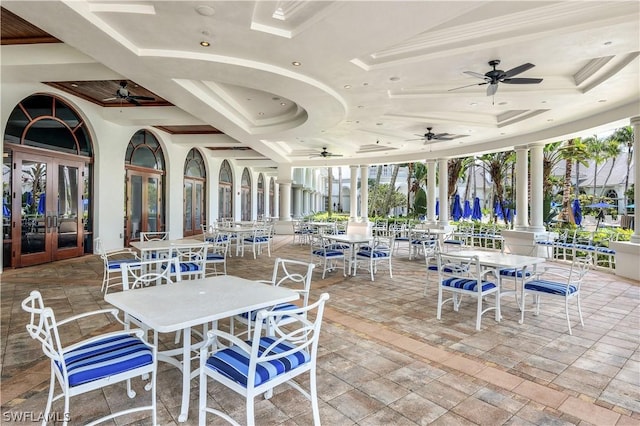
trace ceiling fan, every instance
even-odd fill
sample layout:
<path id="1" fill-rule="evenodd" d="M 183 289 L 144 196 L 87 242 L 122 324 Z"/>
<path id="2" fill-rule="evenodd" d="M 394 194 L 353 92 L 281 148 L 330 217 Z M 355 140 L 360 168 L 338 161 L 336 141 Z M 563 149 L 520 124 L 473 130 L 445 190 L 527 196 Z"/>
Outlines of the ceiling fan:
<path id="1" fill-rule="evenodd" d="M 342 157 L 342 155 L 340 154 L 335 154 L 328 152 L 327 148 L 325 147 L 323 147 L 322 151 L 316 154 L 311 155 L 310 158 L 319 157 L 325 158 L 332 157 Z"/>
<path id="2" fill-rule="evenodd" d="M 121 101 L 123 100 L 133 104 L 137 106 L 141 105 L 139 101 L 153 101 L 156 99 L 153 97 L 132 95 L 127 88 L 127 82 L 123 80 L 120 82 L 120 86 L 117 90 L 114 97 L 103 99 L 103 102 L 106 102 L 120 99 Z"/>
<path id="3" fill-rule="evenodd" d="M 538 84 L 544 80 L 541 78 L 511 78 L 514 76 L 522 73 L 534 67 L 536 65 L 530 63 L 526 63 L 506 71 L 495 68 L 500 64 L 500 60 L 492 60 L 487 63 L 494 68 L 493 69 L 484 74 L 471 71 L 464 71 L 464 73 L 484 80 L 484 82 L 463 86 L 448 90 L 450 91 L 478 85 L 488 85 L 487 90 L 487 96 L 491 96 L 495 94 L 498 88 L 498 83 L 513 84 Z"/>
<path id="4" fill-rule="evenodd" d="M 435 140 L 453 140 L 453 136 L 447 133 L 442 133 L 438 134 L 432 133 L 432 127 L 427 127 L 427 131 L 428 132 L 423 135 L 416 134 L 416 136 L 420 136 L 420 138 L 407 140 L 407 141 L 420 140 L 424 140 L 426 145 L 429 141 Z"/>

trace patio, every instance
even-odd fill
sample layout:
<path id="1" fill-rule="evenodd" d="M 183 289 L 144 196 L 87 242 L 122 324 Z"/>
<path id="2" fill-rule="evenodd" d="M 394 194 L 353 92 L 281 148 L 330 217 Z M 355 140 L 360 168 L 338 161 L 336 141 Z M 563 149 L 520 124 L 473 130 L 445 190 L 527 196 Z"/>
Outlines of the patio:
<path id="1" fill-rule="evenodd" d="M 490 315 L 484 318 L 481 332 L 475 332 L 475 310 L 464 302 L 458 314 L 445 308 L 442 321 L 435 319 L 437 286 L 431 285 L 426 298 L 423 294 L 425 273 L 424 262 L 401 254 L 393 260 L 393 280 L 385 270 L 372 282 L 367 274 L 344 278 L 340 272 L 330 273 L 324 281 L 317 270 L 313 276 L 311 301 L 322 292 L 330 292 L 320 343 L 318 385 L 322 423 L 329 425 L 494 424 L 570 424 L 623 425 L 640 423 L 640 283 L 599 271 L 590 271 L 581 291 L 585 328 L 576 325 L 577 315 L 573 316 L 573 337 L 568 334 L 562 305 L 544 300 L 539 318 L 527 313 L 523 326 L 518 324 L 519 313 L 513 297 L 503 298 L 502 323 L 496 323 Z M 20 301 L 37 288 L 59 318 L 107 306 L 101 295 L 102 263 L 98 256 L 87 256 L 34 267 L 3 271 L 1 287 L 2 423 L 28 424 L 44 409 L 49 383 L 49 363 L 24 329 L 28 316 L 20 309 Z M 311 405 L 287 386 L 279 388 L 270 400 L 256 400 L 256 424 L 311 425 Z M 292 245 L 292 236 L 277 236 L 270 256 L 228 258 L 228 274 L 261 280 L 270 275 L 276 257 L 309 260 L 309 246 Z M 82 424 L 99 414 L 129 403 L 122 384 L 71 399 L 71 424 Z M 180 375 L 176 369 L 161 363 L 158 379 L 158 413 L 160 425 L 177 425 L 180 397 L 175 391 Z M 217 385 L 209 386 L 210 398 L 240 421 L 244 417 L 243 399 Z M 115 325 L 104 322 L 75 330 L 75 336 L 113 329 Z M 197 424 L 197 380 L 193 380 L 189 425 Z M 149 424 L 144 413 L 119 419 L 117 424 Z M 134 383 L 139 398 L 147 397 L 140 380 Z M 62 416 L 60 400 L 52 408 Z M 168 344 L 174 336 L 165 336 L 161 344 Z M 219 418 L 210 424 L 225 424 Z"/>

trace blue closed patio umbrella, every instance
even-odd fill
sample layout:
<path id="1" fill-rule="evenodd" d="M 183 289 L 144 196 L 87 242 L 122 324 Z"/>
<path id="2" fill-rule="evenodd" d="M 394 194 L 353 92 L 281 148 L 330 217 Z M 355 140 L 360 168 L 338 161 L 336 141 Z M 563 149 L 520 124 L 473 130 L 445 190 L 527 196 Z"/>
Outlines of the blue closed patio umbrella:
<path id="1" fill-rule="evenodd" d="M 459 221 L 462 216 L 462 209 L 460 201 L 460 197 L 457 193 L 454 198 L 454 200 L 451 211 L 451 214 L 454 221 Z"/>
<path id="2" fill-rule="evenodd" d="M 481 220 L 482 218 L 482 210 L 481 210 L 479 197 L 475 197 L 474 200 L 471 218 L 475 220 Z"/>
<path id="3" fill-rule="evenodd" d="M 33 201 L 33 196 L 31 191 L 27 191 L 25 197 L 25 205 L 28 206 L 32 205 Z"/>
<path id="4" fill-rule="evenodd" d="M 505 214 L 506 220 L 507 222 L 511 222 L 515 213 L 514 209 L 508 208 L 505 209 Z"/>
<path id="5" fill-rule="evenodd" d="M 45 214 L 46 206 L 46 196 L 45 194 L 41 194 L 41 195 L 38 202 L 37 212 L 39 215 L 43 215 Z"/>
<path id="6" fill-rule="evenodd" d="M 11 216 L 11 213 L 6 201 L 5 199 L 3 202 L 3 217 L 7 217 L 7 218 Z"/>
<path id="7" fill-rule="evenodd" d="M 504 214 L 501 203 L 497 202 L 496 202 L 494 206 L 494 215 L 499 219 L 503 220 L 504 218 Z"/>
<path id="8" fill-rule="evenodd" d="M 469 200 L 465 200 L 464 203 L 462 218 L 467 219 L 471 218 L 472 214 L 472 209 Z"/>
<path id="9" fill-rule="evenodd" d="M 590 208 L 607 208 L 614 207 L 614 205 L 604 202 L 596 202 L 598 203 L 593 203 L 589 205 L 585 206 L 587 207 Z"/>
<path id="10" fill-rule="evenodd" d="M 439 214 L 439 200 L 436 201 L 435 212 L 436 216 L 440 215 Z"/>
<path id="11" fill-rule="evenodd" d="M 575 199 L 572 204 L 572 210 L 574 218 L 575 224 L 579 226 L 581 225 L 582 217 L 581 207 L 580 203 L 578 199 Z"/>

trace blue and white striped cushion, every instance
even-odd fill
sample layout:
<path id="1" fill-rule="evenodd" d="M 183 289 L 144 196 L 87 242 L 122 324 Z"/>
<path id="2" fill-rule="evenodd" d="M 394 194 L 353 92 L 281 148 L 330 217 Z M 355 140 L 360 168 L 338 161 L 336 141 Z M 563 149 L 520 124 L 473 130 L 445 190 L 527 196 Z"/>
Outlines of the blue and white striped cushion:
<path id="1" fill-rule="evenodd" d="M 199 263 L 191 262 L 180 262 L 179 264 L 180 270 L 182 273 L 187 272 L 196 272 L 201 270 L 200 264 Z M 171 274 L 176 272 L 174 264 L 171 264 L 170 269 Z M 166 268 L 166 265 L 163 265 L 163 269 Z"/>
<path id="2" fill-rule="evenodd" d="M 508 268 L 506 269 L 501 269 L 499 272 L 501 276 L 515 277 L 522 278 L 523 274 L 523 270 L 519 269 L 517 270 L 513 268 Z M 531 271 L 526 271 L 524 275 L 525 277 L 529 277 L 533 274 L 532 273 Z"/>
<path id="3" fill-rule="evenodd" d="M 242 351 L 236 345 L 217 352 L 207 360 L 207 367 L 215 370 L 234 381 L 241 384 L 246 387 L 248 378 L 249 355 Z M 272 360 L 268 362 L 264 362 L 257 364 L 254 386 L 258 386 L 276 377 L 281 374 L 292 370 L 305 364 L 310 361 L 310 356 L 308 352 L 302 350 L 293 353 L 286 357 Z M 276 340 L 271 337 L 262 337 L 260 340 L 260 353 Z M 287 343 L 283 342 L 273 349 L 273 353 L 282 353 L 294 348 Z M 250 340 L 246 343 L 251 344 Z"/>
<path id="4" fill-rule="evenodd" d="M 596 250 L 596 252 L 606 254 L 616 254 L 616 253 L 615 249 L 613 249 L 606 247 L 597 247 Z"/>
<path id="5" fill-rule="evenodd" d="M 330 248 L 333 250 L 346 250 L 350 248 L 351 247 L 347 244 L 339 243 L 334 243 L 330 245 Z"/>
<path id="6" fill-rule="evenodd" d="M 313 254 L 319 256 L 327 257 L 344 256 L 344 254 L 342 251 L 334 250 L 329 250 L 331 249 L 325 250 L 319 249 L 313 251 Z"/>
<path id="7" fill-rule="evenodd" d="M 283 311 L 297 309 L 300 307 L 290 303 L 284 303 L 275 306 L 270 310 L 275 311 Z M 254 311 L 250 312 L 246 312 L 239 315 L 245 319 L 249 319 L 249 314 L 251 318 L 251 321 L 255 321 L 257 314 L 260 311 Z"/>
<path id="8" fill-rule="evenodd" d="M 566 295 L 568 290 L 568 294 L 572 294 L 578 291 L 576 287 L 572 285 L 568 286 L 565 284 L 557 282 L 545 280 L 534 280 L 525 284 L 524 289 L 552 294 L 562 295 Z"/>
<path id="9" fill-rule="evenodd" d="M 81 346 L 65 354 L 64 359 L 69 376 L 69 386 L 76 386 L 151 364 L 153 363 L 152 350 L 148 347 L 138 338 L 130 336 L 117 336 Z"/>
<path id="10" fill-rule="evenodd" d="M 224 258 L 225 257 L 221 254 L 217 253 L 211 253 L 207 254 L 207 260 L 223 260 Z"/>
<path id="11" fill-rule="evenodd" d="M 251 242 L 249 243 L 258 242 L 267 242 L 269 239 L 269 237 L 249 237 L 244 239 L 245 242 Z"/>
<path id="12" fill-rule="evenodd" d="M 470 291 L 477 291 L 477 280 L 465 278 L 451 277 L 443 280 L 442 285 L 444 286 L 456 288 L 465 290 Z M 484 281 L 482 281 L 482 292 L 492 289 L 496 287 L 495 283 Z"/>
<path id="13" fill-rule="evenodd" d="M 548 241 L 544 240 L 546 241 L 539 241 L 535 242 L 539 245 L 541 245 L 552 246 L 556 244 L 556 242 L 554 241 Z"/>
<path id="14" fill-rule="evenodd" d="M 447 244 L 451 244 L 460 245 L 464 242 L 460 240 L 445 240 L 444 243 Z"/>
<path id="15" fill-rule="evenodd" d="M 140 262 L 140 260 L 133 258 L 129 258 L 131 259 L 126 259 L 114 260 L 108 261 L 107 266 L 108 264 L 108 269 L 113 270 L 120 270 L 123 263 L 130 264 Z M 134 269 L 138 269 L 141 267 L 138 265 L 136 265 L 131 268 Z"/>
<path id="16" fill-rule="evenodd" d="M 389 252 L 373 250 L 362 250 L 357 253 L 358 256 L 361 256 L 371 258 L 371 257 L 376 258 L 380 258 L 389 257 L 390 253 Z"/>

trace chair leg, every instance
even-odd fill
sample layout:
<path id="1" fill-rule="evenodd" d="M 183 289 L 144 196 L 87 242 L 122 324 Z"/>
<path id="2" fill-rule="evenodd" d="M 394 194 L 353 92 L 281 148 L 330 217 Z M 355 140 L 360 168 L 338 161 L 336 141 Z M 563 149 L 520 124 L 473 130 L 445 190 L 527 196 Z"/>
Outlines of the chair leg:
<path id="1" fill-rule="evenodd" d="M 578 311 L 580 320 L 581 326 L 584 327 L 583 317 L 582 316 L 580 298 L 580 294 L 578 293 L 577 297 L 576 295 Z"/>
<path id="2" fill-rule="evenodd" d="M 476 329 L 476 330 L 480 330 L 481 328 L 482 308 L 482 297 L 478 295 L 477 310 Z"/>
<path id="3" fill-rule="evenodd" d="M 246 402 L 246 416 L 247 420 L 246 424 L 249 425 L 253 425 L 255 424 L 254 419 L 254 398 L 253 394 L 252 396 L 247 395 Z"/>
<path id="4" fill-rule="evenodd" d="M 204 373 L 205 363 L 201 361 L 200 363 L 199 392 L 199 426 L 206 426 L 206 413 L 207 396 L 207 384 L 208 376 Z"/>
<path id="5" fill-rule="evenodd" d="M 315 426 L 319 426 L 321 424 L 320 420 L 318 399 L 317 395 L 316 380 L 316 372 L 314 367 L 310 371 L 310 396 L 312 407 L 313 418 Z"/>
<path id="6" fill-rule="evenodd" d="M 565 313 L 568 325 L 569 334 L 572 335 L 571 325 L 569 313 L 568 298 L 565 298 Z"/>
<path id="7" fill-rule="evenodd" d="M 442 303 L 442 288 L 440 283 L 439 285 L 438 292 L 438 296 L 437 315 L 437 319 L 439 320 L 441 319 Z"/>
<path id="8" fill-rule="evenodd" d="M 48 419 L 52 404 L 54 395 L 55 380 L 55 376 L 53 368 L 54 368 L 54 365 L 51 365 L 52 370 L 51 371 L 51 376 L 50 381 L 49 392 L 48 396 L 47 403 L 44 413 L 44 419 Z"/>

